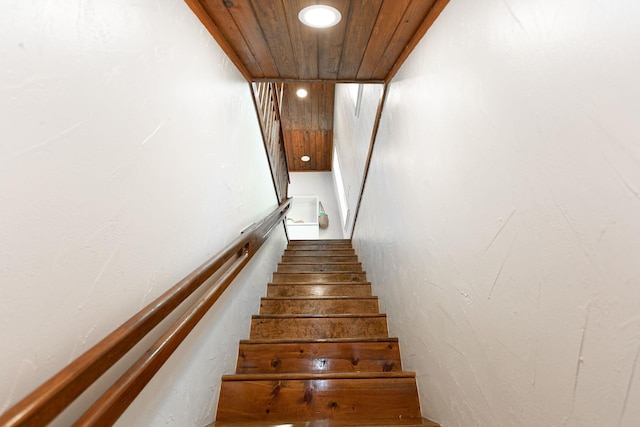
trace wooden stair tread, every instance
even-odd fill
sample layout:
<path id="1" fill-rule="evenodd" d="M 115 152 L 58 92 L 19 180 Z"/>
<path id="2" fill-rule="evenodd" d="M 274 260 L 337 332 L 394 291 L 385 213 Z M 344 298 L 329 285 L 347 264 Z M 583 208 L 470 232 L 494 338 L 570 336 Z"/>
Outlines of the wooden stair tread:
<path id="1" fill-rule="evenodd" d="M 292 246 L 291 245 L 287 246 L 287 249 L 296 250 L 301 250 L 299 249 L 308 250 L 354 250 L 350 244 L 301 244 Z"/>
<path id="2" fill-rule="evenodd" d="M 353 315 L 345 314 L 343 315 L 275 315 L 253 316 L 251 320 L 250 339 L 269 338 L 331 338 L 364 337 L 388 337 L 388 332 L 386 314 L 371 314 Z"/>
<path id="3" fill-rule="evenodd" d="M 359 273 L 363 272 L 361 263 L 357 262 L 345 263 L 296 263 L 290 262 L 288 263 L 279 263 L 276 271 L 280 273 L 326 273 L 349 272 L 354 272 Z"/>
<path id="4" fill-rule="evenodd" d="M 315 245 L 352 245 L 351 241 L 347 239 L 309 239 L 305 240 L 290 240 L 287 246 L 294 246 Z"/>
<path id="5" fill-rule="evenodd" d="M 334 420 L 328 419 L 293 422 L 286 423 L 286 427 L 390 427 L 394 426 L 417 427 L 440 427 L 440 425 L 425 418 L 411 418 L 389 419 L 370 419 L 352 420 Z M 264 421 L 254 422 L 242 421 L 244 422 L 215 422 L 205 427 L 282 427 L 282 423 L 265 423 Z"/>
<path id="6" fill-rule="evenodd" d="M 269 282 L 267 286 L 276 285 L 280 286 L 283 285 L 305 286 L 309 285 L 311 286 L 324 285 L 347 285 L 351 286 L 356 285 L 371 285 L 371 282 L 367 281 L 339 281 L 335 280 L 333 281 L 327 281 L 319 283 L 313 282 L 307 282 L 303 281 L 297 282 Z"/>
<path id="7" fill-rule="evenodd" d="M 282 296 L 262 297 L 263 300 L 378 300 L 378 296 L 339 296 L 333 296 L 292 296 L 288 297 L 286 296 Z"/>
<path id="8" fill-rule="evenodd" d="M 337 313 L 342 314 L 354 314 L 379 313 L 379 308 L 378 299 L 374 297 L 357 297 L 343 296 L 333 297 L 330 296 L 326 297 L 295 297 L 291 298 L 281 297 L 272 297 L 262 298 L 260 302 L 260 314 L 262 315 L 287 313 L 300 315 L 305 314 L 323 314 L 325 315 Z"/>
<path id="9" fill-rule="evenodd" d="M 270 283 L 267 288 L 267 296 L 372 296 L 371 282 L 344 282 L 342 283 Z"/>
<path id="10" fill-rule="evenodd" d="M 366 281 L 366 273 L 362 272 L 275 272 L 274 271 L 272 283 L 315 283 L 338 282 L 362 282 Z"/>
<path id="11" fill-rule="evenodd" d="M 343 319 L 358 318 L 386 318 L 386 313 L 374 313 L 352 314 L 345 314 L 337 313 L 335 314 L 278 314 L 252 315 L 252 319 L 314 319 L 337 318 Z"/>
<path id="12" fill-rule="evenodd" d="M 283 255 L 281 258 L 281 263 L 285 264 L 292 263 L 321 263 L 325 262 L 337 264 L 344 263 L 350 263 L 359 262 L 357 256 L 341 255 L 325 255 L 321 256 L 315 255 Z"/>
<path id="13" fill-rule="evenodd" d="M 351 247 L 351 240 L 340 240 L 320 239 L 318 240 L 289 240 L 289 244 L 286 246 L 303 246 L 314 245 L 335 246 L 347 246 Z"/>
<path id="14" fill-rule="evenodd" d="M 289 244 L 284 250 L 314 250 L 313 247 L 319 247 L 320 249 L 315 250 L 348 250 L 355 251 L 352 245 L 344 244 L 324 244 L 326 245 L 304 243 L 306 244 L 295 244 L 293 245 Z"/>
<path id="15" fill-rule="evenodd" d="M 280 272 L 276 271 L 271 274 L 281 276 L 288 276 L 292 277 L 303 276 L 301 282 L 307 282 L 310 280 L 304 278 L 304 276 L 325 275 L 329 278 L 336 278 L 332 281 L 341 281 L 345 282 L 354 281 L 354 280 L 350 278 L 339 280 L 336 279 L 345 276 L 343 277 L 359 276 L 363 276 L 366 274 L 364 271 L 342 272 L 319 272 L 313 271 L 291 272 Z"/>
<path id="16" fill-rule="evenodd" d="M 329 253 L 323 253 L 319 255 L 315 255 L 308 253 L 309 251 L 304 251 L 298 250 L 299 253 L 296 255 L 290 255 L 285 252 L 282 256 L 282 262 L 317 262 L 322 262 L 323 260 L 331 262 L 357 262 L 359 258 L 355 253 L 349 254 L 344 253 L 336 255 L 330 253 L 336 251 L 326 251 Z M 337 258 L 337 261 L 331 261 L 332 258 Z"/>
<path id="17" fill-rule="evenodd" d="M 299 252 L 302 254 L 309 254 L 314 252 L 318 252 L 322 254 L 326 254 L 330 252 L 348 253 L 355 256 L 355 250 L 351 247 L 340 247 L 334 248 L 326 246 L 319 248 L 311 248 L 307 246 L 290 246 L 285 248 L 285 254 L 292 252 Z"/>
<path id="18" fill-rule="evenodd" d="M 285 264 L 290 265 L 288 264 L 303 265 L 356 265 L 360 266 L 362 262 L 356 261 L 331 262 L 314 261 L 306 260 L 302 260 L 298 261 L 294 261 L 282 262 L 278 264 Z M 318 258 L 316 257 L 307 257 L 310 258 Z"/>
<path id="19" fill-rule="evenodd" d="M 307 373 L 265 374 L 234 374 L 222 376 L 222 381 L 272 381 L 295 380 L 311 380 L 316 379 L 320 380 L 343 379 L 368 379 L 403 378 L 415 378 L 415 372 L 402 371 L 396 372 L 362 372 L 340 373 L 315 373 L 311 374 Z"/>
<path id="20" fill-rule="evenodd" d="M 313 258 L 338 257 L 357 257 L 354 250 L 349 249 L 327 250 L 311 249 L 288 249 L 283 252 L 283 257 L 289 257 L 304 258 L 308 259 Z"/>
<path id="21" fill-rule="evenodd" d="M 360 272 L 362 271 L 362 267 L 361 263 L 357 261 L 343 262 L 317 262 L 301 261 L 299 262 L 280 262 L 277 266 L 279 272 L 281 268 L 297 268 L 304 272 L 303 268 L 304 269 L 309 269 L 305 271 L 313 272 L 318 271 L 315 269 L 322 268 L 327 269 L 336 268 L 345 269 L 343 271 L 350 271 L 346 269 L 350 268 L 354 271 Z M 330 270 L 323 270 L 326 271 L 332 271 Z"/>
<path id="22" fill-rule="evenodd" d="M 248 339 L 240 340 L 240 344 L 262 344 L 299 343 L 341 343 L 364 342 L 389 342 L 398 343 L 398 337 L 385 337 L 381 338 L 377 337 L 371 337 L 369 338 L 340 338 L 318 339 L 295 339 L 291 338 L 287 339 Z"/>

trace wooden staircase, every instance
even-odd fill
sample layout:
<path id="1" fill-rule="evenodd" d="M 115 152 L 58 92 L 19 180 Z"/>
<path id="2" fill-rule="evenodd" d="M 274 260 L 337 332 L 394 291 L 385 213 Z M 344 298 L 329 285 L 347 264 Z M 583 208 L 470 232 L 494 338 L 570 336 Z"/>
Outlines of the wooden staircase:
<path id="1" fill-rule="evenodd" d="M 388 336 L 386 315 L 379 313 L 378 300 L 371 293 L 371 287 L 348 240 L 317 240 L 313 241 L 291 241 L 268 287 L 267 296 L 261 300 L 260 314 L 252 317 L 250 339 L 240 341 L 236 374 L 223 376 L 215 427 L 254 426 L 323 427 L 362 426 L 439 426 L 421 417 L 414 373 L 402 371 L 398 340 Z"/>

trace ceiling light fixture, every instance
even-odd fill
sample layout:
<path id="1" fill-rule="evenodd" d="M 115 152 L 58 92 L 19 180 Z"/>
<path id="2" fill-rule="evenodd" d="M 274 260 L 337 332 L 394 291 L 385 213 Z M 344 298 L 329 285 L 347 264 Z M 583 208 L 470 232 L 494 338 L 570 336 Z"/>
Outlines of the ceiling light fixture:
<path id="1" fill-rule="evenodd" d="M 305 162 L 309 162 L 310 161 L 310 157 L 306 155 L 301 157 L 301 161 Z"/>
<path id="2" fill-rule="evenodd" d="M 305 25 L 316 28 L 329 28 L 339 23 L 341 19 L 341 13 L 336 9 L 330 6 L 324 5 L 312 5 L 302 9 L 298 15 L 299 20 Z"/>
<path id="3" fill-rule="evenodd" d="M 301 88 L 296 91 L 296 95 L 300 98 L 305 98 L 308 94 L 307 90 Z"/>

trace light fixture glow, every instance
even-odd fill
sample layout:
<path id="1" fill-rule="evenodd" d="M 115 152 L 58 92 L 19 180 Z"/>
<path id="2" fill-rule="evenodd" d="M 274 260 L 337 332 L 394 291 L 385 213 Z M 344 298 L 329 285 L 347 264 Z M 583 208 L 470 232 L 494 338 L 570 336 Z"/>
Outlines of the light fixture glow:
<path id="1" fill-rule="evenodd" d="M 307 162 L 310 161 L 310 157 L 306 155 L 304 156 L 302 156 L 301 159 L 303 162 Z"/>
<path id="2" fill-rule="evenodd" d="M 325 28 L 332 27 L 341 21 L 341 13 L 336 9 L 330 6 L 324 5 L 312 5 L 302 9 L 299 13 L 298 18 L 305 25 L 316 28 Z"/>
<path id="3" fill-rule="evenodd" d="M 307 90 L 301 88 L 296 91 L 296 95 L 300 98 L 305 98 L 308 94 Z"/>

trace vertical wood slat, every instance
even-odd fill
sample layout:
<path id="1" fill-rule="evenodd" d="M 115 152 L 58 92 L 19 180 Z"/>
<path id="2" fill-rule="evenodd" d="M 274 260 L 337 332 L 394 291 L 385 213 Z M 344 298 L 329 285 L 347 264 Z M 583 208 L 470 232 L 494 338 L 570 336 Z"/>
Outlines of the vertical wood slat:
<path id="1" fill-rule="evenodd" d="M 279 110 L 278 87 L 277 83 L 264 82 L 253 84 L 254 96 L 259 117 L 266 152 L 269 162 L 273 181 L 279 201 L 284 201 L 287 197 L 289 179 L 285 148 L 283 140 Z"/>
<path id="2" fill-rule="evenodd" d="M 259 84 L 260 89 L 261 87 L 259 102 L 259 106 L 261 114 L 261 120 L 263 120 L 262 118 L 264 117 L 265 113 L 265 107 L 267 102 L 266 102 L 268 94 L 268 84 L 264 83 L 263 84 Z"/>

